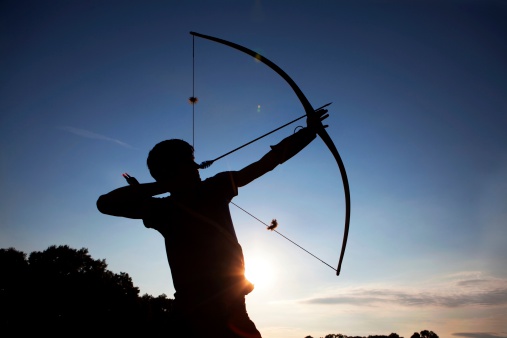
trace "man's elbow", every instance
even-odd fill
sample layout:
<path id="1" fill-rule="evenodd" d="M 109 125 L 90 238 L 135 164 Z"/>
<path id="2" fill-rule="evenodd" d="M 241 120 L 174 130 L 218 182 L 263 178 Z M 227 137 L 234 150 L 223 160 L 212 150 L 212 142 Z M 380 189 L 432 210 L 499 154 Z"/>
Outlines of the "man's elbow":
<path id="1" fill-rule="evenodd" d="M 110 215 L 112 214 L 111 210 L 111 206 L 106 195 L 101 195 L 98 199 L 96 203 L 97 208 L 101 213 Z"/>
<path id="2" fill-rule="evenodd" d="M 101 213 L 112 216 L 132 218 L 135 219 L 143 218 L 138 214 L 138 210 L 133 203 L 129 201 L 119 200 L 115 197 L 108 194 L 100 196 L 97 200 L 96 204 L 97 208 Z"/>

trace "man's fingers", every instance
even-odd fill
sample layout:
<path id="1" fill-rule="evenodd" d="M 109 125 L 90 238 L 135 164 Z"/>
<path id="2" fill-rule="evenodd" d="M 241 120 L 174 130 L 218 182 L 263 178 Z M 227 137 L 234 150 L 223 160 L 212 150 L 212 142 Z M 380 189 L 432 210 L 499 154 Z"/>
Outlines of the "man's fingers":
<path id="1" fill-rule="evenodd" d="M 320 108 L 319 108 L 312 113 L 308 114 L 307 123 L 308 127 L 312 128 L 315 130 L 328 127 L 328 125 L 323 125 L 321 122 L 329 117 L 328 110 L 323 108 L 326 106 L 324 106 Z"/>

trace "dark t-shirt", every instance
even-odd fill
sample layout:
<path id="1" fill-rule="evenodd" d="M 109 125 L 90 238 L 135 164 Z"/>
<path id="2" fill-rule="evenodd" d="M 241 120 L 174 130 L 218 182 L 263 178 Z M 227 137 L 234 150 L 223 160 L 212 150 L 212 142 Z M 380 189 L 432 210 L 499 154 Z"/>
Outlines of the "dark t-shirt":
<path id="1" fill-rule="evenodd" d="M 173 196 L 151 199 L 149 217 L 143 220 L 146 227 L 158 230 L 165 238 L 166 251 L 176 292 L 174 297 L 181 300 L 208 297 L 229 291 L 234 292 L 237 285 L 245 285 L 243 253 L 236 236 L 229 209 L 229 203 L 238 192 L 231 172 L 223 172 L 201 182 L 198 188 L 190 195 L 177 198 Z"/>

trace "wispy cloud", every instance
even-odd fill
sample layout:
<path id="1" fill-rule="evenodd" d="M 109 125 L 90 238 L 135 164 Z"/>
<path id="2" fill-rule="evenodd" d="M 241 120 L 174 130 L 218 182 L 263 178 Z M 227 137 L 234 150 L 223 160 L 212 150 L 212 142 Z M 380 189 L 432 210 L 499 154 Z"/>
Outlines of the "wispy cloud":
<path id="1" fill-rule="evenodd" d="M 86 130 L 68 126 L 60 126 L 59 129 L 66 131 L 79 136 L 91 139 L 99 140 L 104 141 L 111 142 L 127 148 L 133 149 L 135 148 L 128 144 L 117 139 L 116 139 L 99 134 Z"/>
<path id="2" fill-rule="evenodd" d="M 507 338 L 507 334 L 503 334 L 483 332 L 464 332 L 462 333 L 453 333 L 453 336 L 463 337 L 474 338 Z"/>
<path id="3" fill-rule="evenodd" d="M 305 304 L 346 304 L 360 306 L 371 306 L 391 304 L 395 305 L 412 307 L 431 306 L 450 308 L 469 306 L 498 306 L 507 305 L 507 280 L 491 278 L 476 278 L 467 280 L 455 280 L 444 284 L 434 285 L 425 289 L 409 289 L 403 288 L 395 289 L 391 287 L 373 287 L 353 288 L 346 290 L 341 290 L 334 294 L 330 293 L 300 301 Z"/>

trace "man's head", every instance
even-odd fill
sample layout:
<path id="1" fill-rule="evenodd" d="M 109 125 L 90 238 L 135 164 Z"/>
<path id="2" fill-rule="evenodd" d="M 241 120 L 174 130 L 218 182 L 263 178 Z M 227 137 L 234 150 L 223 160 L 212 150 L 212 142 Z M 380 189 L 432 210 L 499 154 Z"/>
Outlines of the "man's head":
<path id="1" fill-rule="evenodd" d="M 151 175 L 156 181 L 163 181 L 175 178 L 182 178 L 180 179 L 199 177 L 198 166 L 194 160 L 194 150 L 192 146 L 183 140 L 177 139 L 169 139 L 161 142 L 155 145 L 149 153 L 147 160 L 147 165 Z"/>

